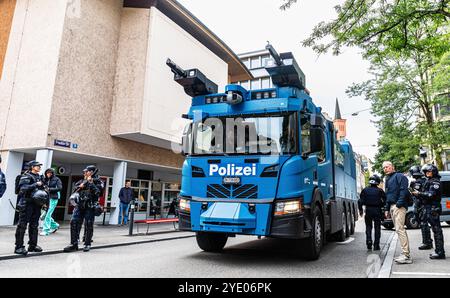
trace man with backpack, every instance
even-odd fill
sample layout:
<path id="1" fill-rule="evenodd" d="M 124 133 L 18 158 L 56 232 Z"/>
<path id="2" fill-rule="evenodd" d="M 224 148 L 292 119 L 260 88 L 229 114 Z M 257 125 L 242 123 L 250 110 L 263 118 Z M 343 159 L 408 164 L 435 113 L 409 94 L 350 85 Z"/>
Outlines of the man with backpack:
<path id="1" fill-rule="evenodd" d="M 402 250 L 402 254 L 394 259 L 396 263 L 403 264 L 412 264 L 412 259 L 410 253 L 409 239 L 405 227 L 405 221 L 407 209 L 412 203 L 411 195 L 408 188 L 409 184 L 408 179 L 402 173 L 396 172 L 392 162 L 386 161 L 383 164 L 383 170 L 386 175 L 385 187 L 386 199 L 386 217 L 391 216 L 394 224 L 395 229 L 398 235 Z"/>

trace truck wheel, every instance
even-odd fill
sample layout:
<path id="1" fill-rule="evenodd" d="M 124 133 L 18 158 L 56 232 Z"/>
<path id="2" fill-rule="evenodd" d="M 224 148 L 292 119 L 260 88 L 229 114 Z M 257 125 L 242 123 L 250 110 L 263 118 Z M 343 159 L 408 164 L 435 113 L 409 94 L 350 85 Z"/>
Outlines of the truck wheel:
<path id="1" fill-rule="evenodd" d="M 446 221 L 447 225 L 450 225 L 450 221 Z"/>
<path id="2" fill-rule="evenodd" d="M 319 208 L 315 207 L 313 212 L 312 225 L 312 229 L 311 236 L 307 239 L 302 240 L 300 249 L 302 250 L 302 255 L 305 259 L 310 260 L 317 260 L 320 256 L 320 254 L 323 244 L 324 237 L 323 230 L 322 214 Z"/>
<path id="3" fill-rule="evenodd" d="M 352 235 L 355 233 L 355 217 L 354 215 L 353 208 L 350 209 L 352 209 L 349 213 L 350 217 L 349 216 L 350 220 L 350 226 L 349 230 L 351 236 Z"/>
<path id="4" fill-rule="evenodd" d="M 408 229 L 417 229 L 419 228 L 419 224 L 414 215 L 412 212 L 408 212 L 406 216 L 405 223 Z"/>
<path id="5" fill-rule="evenodd" d="M 394 225 L 390 223 L 382 223 L 383 227 L 387 230 L 392 230 L 394 229 Z"/>
<path id="6" fill-rule="evenodd" d="M 196 232 L 196 238 L 198 246 L 203 250 L 207 252 L 220 252 L 224 247 L 228 239 L 228 237 L 226 234 L 218 233 Z"/>
<path id="7" fill-rule="evenodd" d="M 338 242 L 342 242 L 346 240 L 347 236 L 347 225 L 346 212 L 342 212 L 342 221 L 343 225 L 342 230 L 338 231 L 335 235 Z"/>

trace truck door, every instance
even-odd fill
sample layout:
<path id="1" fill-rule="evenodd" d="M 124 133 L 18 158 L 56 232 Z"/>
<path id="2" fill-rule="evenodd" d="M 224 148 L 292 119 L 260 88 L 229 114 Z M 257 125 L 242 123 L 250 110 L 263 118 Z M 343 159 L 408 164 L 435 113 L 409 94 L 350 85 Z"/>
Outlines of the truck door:
<path id="1" fill-rule="evenodd" d="M 333 195 L 332 184 L 333 186 L 332 177 L 332 168 L 331 147 L 330 136 L 329 132 L 322 128 L 321 128 L 323 135 L 323 142 L 321 151 L 317 153 L 318 161 L 318 185 L 323 195 L 325 200 L 329 199 Z"/>

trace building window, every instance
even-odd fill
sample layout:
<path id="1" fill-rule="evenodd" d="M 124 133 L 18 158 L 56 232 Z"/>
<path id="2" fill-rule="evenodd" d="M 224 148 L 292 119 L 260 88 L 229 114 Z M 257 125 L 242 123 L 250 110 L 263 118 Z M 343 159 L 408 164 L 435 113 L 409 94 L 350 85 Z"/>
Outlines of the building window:
<path id="1" fill-rule="evenodd" d="M 262 89 L 266 89 L 271 88 L 271 82 L 270 78 L 262 78 L 261 81 L 261 87 Z"/>
<path id="2" fill-rule="evenodd" d="M 248 90 L 251 88 L 249 88 L 250 86 L 250 82 L 248 81 L 244 81 L 239 84 L 245 89 Z"/>
<path id="3" fill-rule="evenodd" d="M 270 55 L 264 55 L 264 57 L 263 55 L 261 59 L 262 61 L 262 67 L 266 67 L 267 61 L 271 59 Z"/>
<path id="4" fill-rule="evenodd" d="M 242 61 L 247 68 L 250 69 L 250 59 L 248 58 L 244 58 L 246 59 L 242 59 Z"/>
<path id="5" fill-rule="evenodd" d="M 250 89 L 252 90 L 256 90 L 261 89 L 261 83 L 260 79 L 255 79 L 257 80 L 252 80 L 251 83 Z"/>
<path id="6" fill-rule="evenodd" d="M 251 69 L 261 68 L 261 61 L 260 56 L 256 57 L 251 58 Z"/>

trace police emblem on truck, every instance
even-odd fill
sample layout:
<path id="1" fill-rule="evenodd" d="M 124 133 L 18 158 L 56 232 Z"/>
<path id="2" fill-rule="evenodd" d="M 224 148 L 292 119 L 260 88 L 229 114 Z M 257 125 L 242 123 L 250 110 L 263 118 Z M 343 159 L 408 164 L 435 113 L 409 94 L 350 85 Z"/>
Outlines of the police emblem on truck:
<path id="1" fill-rule="evenodd" d="M 209 176 L 213 176 L 217 175 L 222 177 L 227 176 L 232 176 L 236 177 L 245 176 L 256 176 L 256 168 L 257 170 L 256 164 L 252 164 L 251 166 L 242 166 L 233 164 L 229 164 L 225 166 L 220 166 L 216 164 L 211 164 L 209 170 Z"/>

